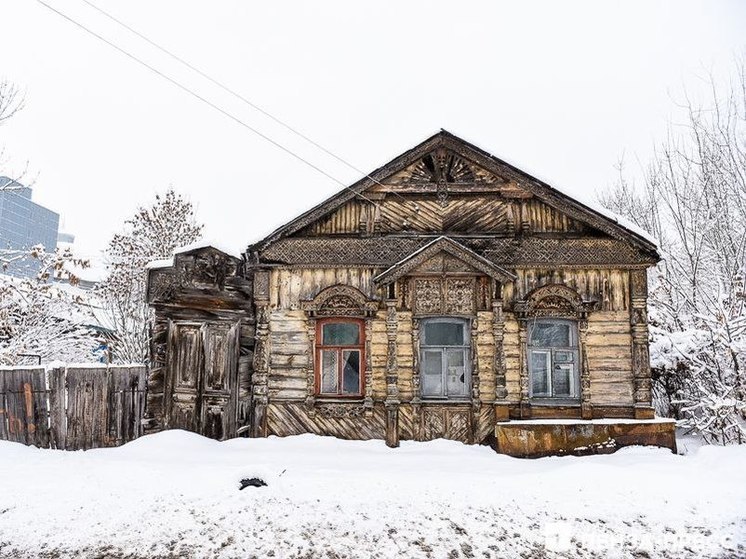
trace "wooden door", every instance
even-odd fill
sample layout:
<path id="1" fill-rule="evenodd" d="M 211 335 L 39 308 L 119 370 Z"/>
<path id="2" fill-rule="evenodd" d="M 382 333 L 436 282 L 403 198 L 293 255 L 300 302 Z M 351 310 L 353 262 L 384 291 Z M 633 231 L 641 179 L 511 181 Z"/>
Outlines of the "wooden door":
<path id="1" fill-rule="evenodd" d="M 229 438 L 236 435 L 238 341 L 239 323 L 215 323 L 171 322 L 169 326 L 168 347 L 168 372 L 165 386 L 167 407 L 165 424 L 167 428 L 178 428 L 193 431 L 215 439 Z"/>

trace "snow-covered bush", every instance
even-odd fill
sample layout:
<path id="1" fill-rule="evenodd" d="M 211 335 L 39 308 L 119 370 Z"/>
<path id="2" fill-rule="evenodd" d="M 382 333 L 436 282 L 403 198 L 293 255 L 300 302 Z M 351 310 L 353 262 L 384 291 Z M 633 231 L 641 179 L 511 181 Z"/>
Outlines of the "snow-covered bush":
<path id="1" fill-rule="evenodd" d="M 57 360 L 72 362 L 92 361 L 97 357 L 94 352 L 99 344 L 96 332 L 89 326 L 95 322 L 83 292 L 75 288 L 77 280 L 74 270 L 87 266 L 87 262 L 76 258 L 69 250 L 57 250 L 52 253 L 46 252 L 43 246 L 39 245 L 28 251 L 0 251 L 0 262 L 3 272 L 10 270 L 15 262 L 22 258 L 32 257 L 38 264 L 38 272 L 35 277 L 22 278 L 0 273 L 0 365 L 17 365 L 24 361 L 24 356 L 38 356 L 42 362 Z"/>
<path id="2" fill-rule="evenodd" d="M 602 204 L 626 216 L 656 236 L 663 260 L 649 277 L 649 317 L 654 399 L 658 412 L 679 419 L 681 425 L 700 433 L 707 442 L 719 444 L 746 443 L 746 294 L 743 287 L 746 274 L 746 74 L 742 65 L 732 89 L 724 91 L 713 86 L 713 97 L 705 104 L 685 103 L 685 125 L 672 126 L 668 138 L 658 149 L 647 171 L 643 189 L 637 190 L 622 180 L 612 192 L 602 197 Z"/>

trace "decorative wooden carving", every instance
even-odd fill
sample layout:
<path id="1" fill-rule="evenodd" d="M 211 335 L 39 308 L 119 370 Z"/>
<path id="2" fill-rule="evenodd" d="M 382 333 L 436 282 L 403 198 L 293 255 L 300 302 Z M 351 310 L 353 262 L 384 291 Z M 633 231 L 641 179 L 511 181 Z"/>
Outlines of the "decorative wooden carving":
<path id="1" fill-rule="evenodd" d="M 262 270 L 260 269 L 255 271 L 254 276 L 254 298 L 258 301 L 269 301 L 269 293 L 270 289 L 269 285 L 270 281 L 270 272 L 267 270 Z"/>
<path id="2" fill-rule="evenodd" d="M 414 291 L 413 295 L 414 299 L 414 312 L 418 314 L 442 314 L 443 305 L 442 280 L 439 278 L 418 278 L 414 280 Z"/>
<path id="3" fill-rule="evenodd" d="M 531 266 L 613 266 L 617 268 L 630 268 L 656 264 L 656 259 L 622 241 L 605 238 L 574 238 L 526 237 L 520 238 L 495 237 L 491 238 L 460 238 L 458 242 L 494 266 L 507 262 L 512 265 Z M 421 237 L 381 236 L 377 237 L 330 237 L 285 238 L 277 241 L 261 253 L 262 261 L 277 263 L 311 265 L 368 265 L 382 267 L 395 265 L 433 241 Z M 513 278 L 509 277 L 500 278 L 504 281 Z"/>
<path id="4" fill-rule="evenodd" d="M 474 314 L 475 310 L 475 282 L 473 278 L 463 279 L 465 278 L 445 278 L 445 289 L 444 310 L 446 315 L 461 314 Z"/>
<path id="5" fill-rule="evenodd" d="M 252 435 L 256 437 L 267 436 L 267 408 L 269 400 L 268 390 L 269 372 L 269 297 L 270 271 L 261 269 L 257 269 L 254 274 L 254 301 L 256 309 L 256 322 L 255 341 L 253 359 L 253 371 L 251 379 L 253 412 L 252 423 Z"/>
<path id="6" fill-rule="evenodd" d="M 547 317 L 566 318 L 576 320 L 587 320 L 587 315 L 597 307 L 597 301 L 583 301 L 581 297 L 577 291 L 563 284 L 549 284 L 532 290 L 523 300 L 514 302 L 513 310 L 519 320 L 524 320 L 537 317 Z"/>
<path id="7" fill-rule="evenodd" d="M 527 419 L 531 417 L 531 413 L 529 391 L 529 375 L 527 357 L 527 325 L 525 320 L 519 320 L 519 346 L 521 350 L 519 354 L 520 394 L 520 407 L 519 411 L 521 419 Z"/>
<path id="8" fill-rule="evenodd" d="M 363 406 L 368 412 L 369 416 L 372 412 L 374 404 L 373 397 L 373 377 L 372 354 L 371 344 L 372 336 L 372 326 L 370 320 L 366 320 L 365 323 L 365 384 L 364 401 Z"/>
<path id="9" fill-rule="evenodd" d="M 494 352 L 495 394 L 495 400 L 505 400 L 508 396 L 506 385 L 506 369 L 504 347 L 504 325 L 503 302 L 500 298 L 492 301 L 493 319 L 493 334 L 495 347 Z"/>
<path id="10" fill-rule="evenodd" d="M 315 381 L 315 354 L 316 340 L 317 322 L 315 318 L 309 318 L 306 324 L 307 335 L 309 340 L 309 354 L 305 371 L 306 381 L 306 398 L 305 402 L 309 415 L 313 416 L 315 413 L 316 392 Z"/>
<path id="11" fill-rule="evenodd" d="M 593 415 L 591 400 L 591 386 L 590 369 L 588 363 L 588 358 L 586 349 L 587 345 L 588 321 L 585 319 L 579 321 L 578 325 L 579 335 L 579 347 L 581 363 L 580 364 L 580 387 L 581 419 L 592 419 Z"/>
<path id="12" fill-rule="evenodd" d="M 328 418 L 352 418 L 364 416 L 367 410 L 364 406 L 342 403 L 336 403 L 334 404 L 321 404 L 317 406 L 315 410 L 318 415 Z"/>
<path id="13" fill-rule="evenodd" d="M 476 313 L 475 296 L 475 278 L 425 277 L 427 278 L 415 278 L 413 294 L 414 300 L 414 312 L 418 315 L 466 315 L 471 316 Z"/>
<path id="14" fill-rule="evenodd" d="M 257 301 L 257 317 L 252 382 L 252 389 L 254 409 L 252 425 L 253 436 L 258 437 L 266 436 L 266 417 L 268 401 L 269 357 L 269 314 L 267 301 Z"/>
<path id="15" fill-rule="evenodd" d="M 313 300 L 301 302 L 301 308 L 311 317 L 369 317 L 374 315 L 378 307 L 378 302 L 369 300 L 364 294 L 354 287 L 343 285 L 334 285 L 319 292 Z"/>
<path id="16" fill-rule="evenodd" d="M 478 332 L 478 318 L 474 318 L 471 323 L 471 333 L 470 337 L 471 347 L 472 377 L 472 407 L 475 413 L 477 413 L 481 407 L 480 390 L 480 366 L 477 348 Z"/>
<path id="17" fill-rule="evenodd" d="M 476 167 L 462 157 L 452 151 L 443 148 L 439 148 L 427 154 L 403 171 L 395 175 L 386 181 L 388 184 L 401 185 L 417 185 L 422 186 L 442 184 L 446 186 L 454 184 L 504 184 L 506 180 L 493 174 Z"/>
<path id="18" fill-rule="evenodd" d="M 194 268 L 194 279 L 201 283 L 210 283 L 215 285 L 222 291 L 226 278 L 230 275 L 235 275 L 237 263 L 235 259 L 219 252 L 203 252 L 195 255 Z"/>
<path id="19" fill-rule="evenodd" d="M 174 256 L 174 265 L 170 267 L 153 269 L 149 275 L 148 290 L 148 302 L 167 301 L 173 298 L 179 290 L 195 288 L 198 284 L 215 286 L 221 292 L 224 288 L 227 277 L 236 277 L 240 260 L 236 258 L 211 248 L 207 247 L 187 254 L 178 254 Z"/>
<path id="20" fill-rule="evenodd" d="M 398 323 L 396 307 L 396 299 L 385 301 L 387 310 L 386 319 L 387 347 L 386 378 L 387 394 L 385 402 L 386 414 L 387 418 L 386 423 L 386 444 L 390 447 L 399 447 L 398 420 L 398 408 L 400 403 L 398 385 L 397 344 L 397 337 Z"/>
<path id="21" fill-rule="evenodd" d="M 487 260 L 472 250 L 447 237 L 441 237 L 428 243 L 419 250 L 415 250 L 389 269 L 374 278 L 374 282 L 380 285 L 386 285 L 404 276 L 415 274 L 444 273 L 461 272 L 484 275 L 503 281 L 514 280 L 515 275 Z"/>
<path id="22" fill-rule="evenodd" d="M 412 334 L 413 362 L 412 385 L 412 393 L 413 395 L 412 402 L 415 406 L 421 402 L 421 394 L 420 385 L 421 381 L 420 374 L 420 319 L 413 317 Z"/>

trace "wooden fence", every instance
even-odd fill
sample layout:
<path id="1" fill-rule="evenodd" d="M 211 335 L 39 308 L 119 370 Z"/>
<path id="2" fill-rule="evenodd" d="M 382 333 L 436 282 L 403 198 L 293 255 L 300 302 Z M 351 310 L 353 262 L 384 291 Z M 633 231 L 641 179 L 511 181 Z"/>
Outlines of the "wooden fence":
<path id="1" fill-rule="evenodd" d="M 146 399 L 147 371 L 145 366 L 103 366 L 70 366 L 46 370 L 41 367 L 0 368 L 0 440 L 8 440 L 46 448 L 77 450 L 121 445 L 142 435 L 141 421 L 144 415 Z"/>

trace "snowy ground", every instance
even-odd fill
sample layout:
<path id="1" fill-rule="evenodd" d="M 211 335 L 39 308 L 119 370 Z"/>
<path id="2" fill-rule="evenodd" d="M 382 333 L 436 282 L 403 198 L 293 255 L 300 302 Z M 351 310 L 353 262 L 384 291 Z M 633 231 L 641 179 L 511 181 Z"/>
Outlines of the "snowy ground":
<path id="1" fill-rule="evenodd" d="M 128 557 L 323 558 L 364 557 L 449 558 L 526 557 L 746 557 L 746 448 L 701 448 L 684 457 L 655 448 L 627 448 L 608 456 L 547 458 L 536 460 L 519 460 L 495 454 L 491 449 L 446 441 L 403 443 L 400 449 L 387 449 L 381 441 L 351 442 L 307 435 L 282 439 L 239 439 L 220 443 L 178 430 L 142 438 L 121 448 L 78 452 L 40 450 L 2 441 L 0 449 L 0 557 Z M 261 476 L 269 486 L 238 491 L 240 478 Z"/>

